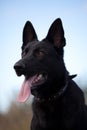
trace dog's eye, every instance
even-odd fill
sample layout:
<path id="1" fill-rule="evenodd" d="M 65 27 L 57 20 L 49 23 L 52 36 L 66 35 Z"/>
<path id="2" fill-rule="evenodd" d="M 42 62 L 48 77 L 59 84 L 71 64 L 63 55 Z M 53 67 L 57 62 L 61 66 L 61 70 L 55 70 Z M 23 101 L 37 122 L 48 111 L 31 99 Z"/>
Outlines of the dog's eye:
<path id="1" fill-rule="evenodd" d="M 42 58 L 45 54 L 46 53 L 42 50 L 38 50 L 38 49 L 34 51 L 34 56 L 36 56 L 38 58 Z"/>
<path id="2" fill-rule="evenodd" d="M 22 57 L 26 56 L 26 55 L 28 52 L 28 48 L 27 48 L 23 51 L 22 56 Z"/>

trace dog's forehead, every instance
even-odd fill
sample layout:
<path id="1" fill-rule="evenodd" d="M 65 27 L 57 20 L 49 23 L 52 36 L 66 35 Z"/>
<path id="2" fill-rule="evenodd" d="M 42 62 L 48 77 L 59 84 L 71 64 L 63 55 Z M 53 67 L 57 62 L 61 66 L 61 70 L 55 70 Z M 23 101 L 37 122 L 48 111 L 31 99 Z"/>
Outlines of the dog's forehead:
<path id="1" fill-rule="evenodd" d="M 43 41 L 45 40 L 40 41 L 34 40 L 36 41 L 29 42 L 29 44 L 27 44 L 25 48 L 33 48 L 31 49 L 40 48 L 44 48 L 47 49 L 45 48 L 50 49 L 52 48 L 53 49 L 52 43 L 51 45 L 49 42 Z"/>

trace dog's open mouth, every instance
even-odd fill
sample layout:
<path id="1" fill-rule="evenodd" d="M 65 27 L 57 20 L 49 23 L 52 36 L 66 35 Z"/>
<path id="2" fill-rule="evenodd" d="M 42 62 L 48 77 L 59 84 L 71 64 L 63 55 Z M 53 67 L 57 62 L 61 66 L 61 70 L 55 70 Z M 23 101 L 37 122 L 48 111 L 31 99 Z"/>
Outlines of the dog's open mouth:
<path id="1" fill-rule="evenodd" d="M 45 83 L 47 79 L 47 75 L 44 73 L 42 74 L 37 74 L 27 79 L 25 78 L 24 82 L 23 82 L 21 90 L 18 97 L 18 101 L 21 102 L 25 102 L 29 97 L 31 93 L 31 89 L 35 89 L 39 86 Z"/>

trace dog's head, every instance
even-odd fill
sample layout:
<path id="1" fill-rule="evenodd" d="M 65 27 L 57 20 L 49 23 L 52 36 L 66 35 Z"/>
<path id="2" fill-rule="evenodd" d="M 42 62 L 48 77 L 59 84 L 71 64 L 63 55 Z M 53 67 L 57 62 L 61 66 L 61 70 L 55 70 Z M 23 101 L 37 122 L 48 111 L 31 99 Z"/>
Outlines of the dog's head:
<path id="1" fill-rule="evenodd" d="M 63 47 L 64 47 L 66 43 L 65 44 L 64 32 L 61 20 L 59 18 L 55 20 L 51 26 L 46 37 L 41 41 L 38 40 L 36 33 L 31 23 L 31 22 L 27 21 L 25 25 L 23 31 L 23 36 L 22 55 L 22 59 L 19 60 L 14 66 L 14 68 L 18 76 L 24 75 L 25 77 L 25 79 L 23 83 L 21 91 L 18 98 L 19 100 L 19 101 L 23 102 L 27 100 L 30 95 L 30 91 L 34 96 L 41 98 L 46 98 L 53 94 L 64 84 L 65 72 L 66 72 L 63 60 Z"/>

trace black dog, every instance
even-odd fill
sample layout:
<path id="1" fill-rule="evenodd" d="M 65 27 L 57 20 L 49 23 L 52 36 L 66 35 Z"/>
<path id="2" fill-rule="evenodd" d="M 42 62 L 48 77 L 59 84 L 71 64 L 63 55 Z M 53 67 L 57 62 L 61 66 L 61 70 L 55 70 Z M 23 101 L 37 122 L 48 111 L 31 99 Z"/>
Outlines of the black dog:
<path id="1" fill-rule="evenodd" d="M 42 41 L 38 41 L 36 33 L 31 23 L 28 21 L 25 25 L 23 32 L 23 36 L 22 55 L 22 59 L 17 62 L 14 67 L 18 76 L 24 75 L 25 79 L 23 83 L 21 91 L 18 98 L 19 101 L 22 102 L 26 101 L 30 95 L 30 91 L 34 96 L 33 107 L 33 118 L 31 124 L 31 130 L 87 130 L 87 107 L 85 106 L 83 93 L 81 90 L 72 79 L 75 76 L 69 76 L 68 72 L 66 69 L 63 59 L 63 48 L 66 44 L 66 41 L 64 36 L 64 32 L 61 20 L 60 19 L 56 19 L 51 26 L 46 37 Z"/>

